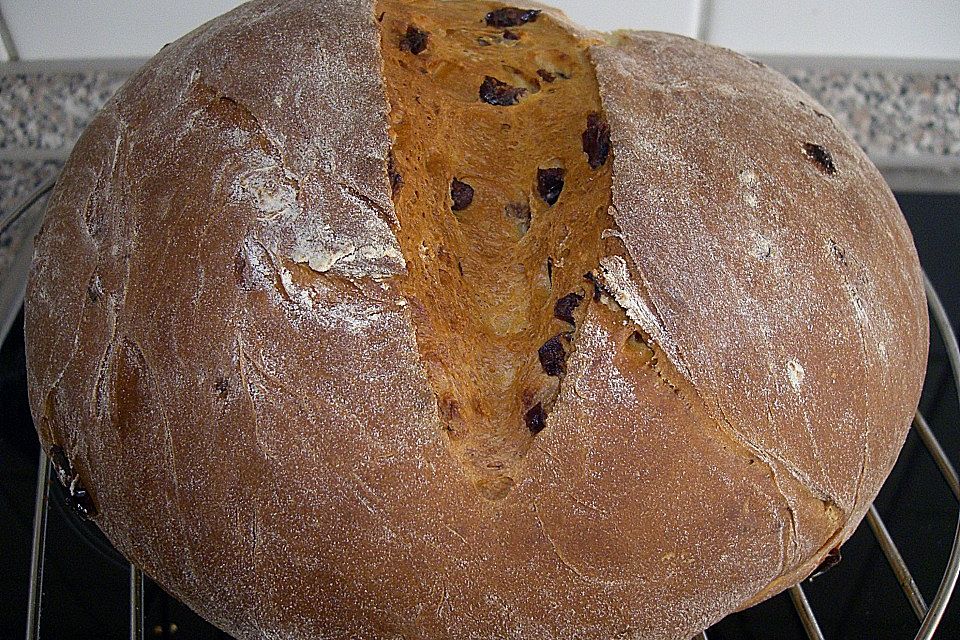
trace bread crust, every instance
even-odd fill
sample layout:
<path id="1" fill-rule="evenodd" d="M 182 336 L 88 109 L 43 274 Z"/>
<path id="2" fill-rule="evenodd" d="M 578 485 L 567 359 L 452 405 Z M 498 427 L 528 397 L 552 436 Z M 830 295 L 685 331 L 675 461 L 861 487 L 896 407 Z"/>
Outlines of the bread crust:
<path id="1" fill-rule="evenodd" d="M 786 575 L 758 598 L 769 596 L 810 573 L 829 551 L 853 532 L 895 462 L 916 409 L 926 365 L 928 326 L 921 274 L 911 234 L 891 192 L 874 166 L 818 103 L 779 74 L 732 51 L 669 34 L 625 32 L 593 52 L 615 150 L 614 214 L 630 256 L 637 312 L 708 407 L 716 426 L 758 456 L 771 470 L 793 515 Z M 838 529 L 826 535 L 815 502 L 836 513 Z M 805 144 L 828 150 L 831 166 L 823 170 Z M 804 501 L 813 512 L 802 515 Z"/>
<path id="2" fill-rule="evenodd" d="M 591 48 L 612 132 L 614 175 L 611 210 L 622 247 L 596 265 L 606 299 L 588 308 L 553 411 L 525 460 L 526 472 L 506 498 L 482 499 L 448 449 L 417 348 L 411 312 L 397 285 L 405 275 L 386 167 L 390 138 L 373 2 L 258 1 L 241 6 L 164 49 L 113 98 L 80 139 L 51 199 L 27 290 L 26 331 L 31 406 L 42 442 L 63 447 L 98 506 L 96 522 L 120 551 L 193 609 L 237 638 L 681 638 L 806 576 L 829 550 L 850 535 L 894 462 L 918 399 L 926 359 L 927 325 L 919 267 L 908 229 L 879 173 L 815 102 L 781 77 L 735 54 L 668 34 L 624 33 Z M 828 176 L 803 151 L 807 141 L 828 148 L 838 172 Z M 635 330 L 648 338 L 655 358 L 639 363 L 625 346 Z"/>

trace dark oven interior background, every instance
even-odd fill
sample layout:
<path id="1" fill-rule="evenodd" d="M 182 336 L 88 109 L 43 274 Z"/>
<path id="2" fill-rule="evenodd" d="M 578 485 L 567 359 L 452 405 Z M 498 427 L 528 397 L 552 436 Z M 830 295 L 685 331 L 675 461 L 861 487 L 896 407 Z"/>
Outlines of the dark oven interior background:
<path id="1" fill-rule="evenodd" d="M 62 495 L 51 493 L 40 634 L 44 640 L 128 638 L 129 567 L 93 527 L 78 522 L 63 507 Z M 25 633 L 38 444 L 27 405 L 21 314 L 0 351 L 0 610 L 0 638 L 23 638 Z M 866 522 L 843 548 L 841 564 L 804 586 L 827 639 L 912 640 L 919 626 Z M 939 585 L 957 526 L 958 505 L 921 442 L 912 432 L 894 470 L 875 503 L 928 603 Z M 957 330 L 960 322 L 960 195 L 897 194 L 914 234 L 921 261 L 943 300 Z M 941 340 L 933 333 L 927 381 L 920 407 L 955 465 L 960 461 L 960 422 L 956 394 Z M 786 593 L 755 607 L 729 617 L 709 630 L 711 640 L 798 640 L 806 637 Z M 147 638 L 227 638 L 147 580 L 145 599 Z M 960 638 L 960 603 L 954 601 L 948 609 L 935 638 Z"/>

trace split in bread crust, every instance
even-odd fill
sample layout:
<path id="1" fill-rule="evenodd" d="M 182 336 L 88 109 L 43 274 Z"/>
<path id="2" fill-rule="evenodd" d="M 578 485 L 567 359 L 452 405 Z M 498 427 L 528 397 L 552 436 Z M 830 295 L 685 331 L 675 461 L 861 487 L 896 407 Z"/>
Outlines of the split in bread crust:
<path id="1" fill-rule="evenodd" d="M 390 172 L 399 229 L 397 234 L 409 273 L 402 288 L 413 309 L 418 343 L 451 448 L 483 497 L 501 499 L 517 482 L 523 457 L 548 419 L 576 339 L 576 323 L 593 297 L 594 285 L 586 277 L 609 252 L 603 230 L 613 226 L 609 214 L 612 160 L 596 77 L 586 51 L 589 45 L 545 13 L 497 8 L 495 3 L 449 2 L 382 0 L 377 8 L 393 142 Z"/>

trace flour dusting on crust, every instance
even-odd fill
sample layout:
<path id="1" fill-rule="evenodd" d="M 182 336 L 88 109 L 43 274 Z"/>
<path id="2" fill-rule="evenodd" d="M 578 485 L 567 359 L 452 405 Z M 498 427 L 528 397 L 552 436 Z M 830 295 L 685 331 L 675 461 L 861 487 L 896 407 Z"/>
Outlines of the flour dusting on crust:
<path id="1" fill-rule="evenodd" d="M 752 449 L 769 465 L 791 509 L 794 537 L 785 575 L 762 593 L 769 596 L 810 572 L 820 555 L 851 533 L 889 470 L 908 429 L 924 375 L 926 319 L 919 268 L 907 226 L 882 178 L 849 137 L 805 107 L 811 99 L 777 74 L 725 49 L 703 55 L 704 45 L 680 36 L 623 31 L 592 51 L 611 128 L 614 157 L 613 214 L 627 249 L 627 259 L 616 263 L 611 289 L 624 307 L 678 365 L 712 413 L 718 428 Z M 633 273 L 643 287 L 624 282 L 623 273 Z M 646 304 L 633 304 L 637 290 Z"/>
<path id="2" fill-rule="evenodd" d="M 862 154 L 830 122 L 794 105 L 802 95 L 781 78 L 733 54 L 667 34 L 620 33 L 603 39 L 569 25 L 591 48 L 612 133 L 614 227 L 601 238 L 625 250 L 603 257 L 594 276 L 617 305 L 585 302 L 559 396 L 512 492 L 496 503 L 481 498 L 449 450 L 413 333 L 413 313 L 397 286 L 406 273 L 386 169 L 390 138 L 374 2 L 255 0 L 209 23 L 160 52 L 107 105 L 78 143 L 53 196 L 33 267 L 26 311 L 30 401 L 42 441 L 63 447 L 101 511 L 96 521 L 119 550 L 204 617 L 242 640 L 368 637 L 574 638 L 684 639 L 730 610 L 788 586 L 849 534 L 892 464 L 920 389 L 926 326 L 917 261 L 891 195 Z M 808 142 L 828 147 L 839 171 L 830 175 L 801 149 Z"/>

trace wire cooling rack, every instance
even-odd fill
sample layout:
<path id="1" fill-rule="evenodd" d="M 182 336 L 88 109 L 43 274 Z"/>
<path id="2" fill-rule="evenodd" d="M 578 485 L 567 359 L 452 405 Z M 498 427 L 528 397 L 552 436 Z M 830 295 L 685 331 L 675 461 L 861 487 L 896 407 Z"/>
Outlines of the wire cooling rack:
<path id="1" fill-rule="evenodd" d="M 875 506 L 871 505 L 864 519 L 878 543 L 920 625 L 913 640 L 929 640 L 933 637 L 949 602 L 960 574 L 960 512 L 950 554 L 937 592 L 928 605 Z M 33 525 L 27 618 L 26 640 L 38 640 L 42 607 L 43 569 L 46 546 L 46 533 L 50 494 L 51 464 L 41 448 L 37 475 Z M 960 349 L 946 311 L 929 279 L 924 275 L 924 286 L 933 323 L 942 338 L 960 401 Z M 956 500 L 960 501 L 960 477 L 920 411 L 914 417 L 912 428 L 928 451 Z M 144 640 L 144 575 L 137 567 L 129 565 L 129 636 L 131 640 Z M 798 584 L 788 591 L 797 616 L 810 640 L 825 640 L 815 613 L 802 586 Z M 43 184 L 22 203 L 0 219 L 0 236 L 4 233 L 49 192 L 55 184 L 55 178 Z M 704 631 L 693 639 L 708 640 L 708 631 Z"/>

